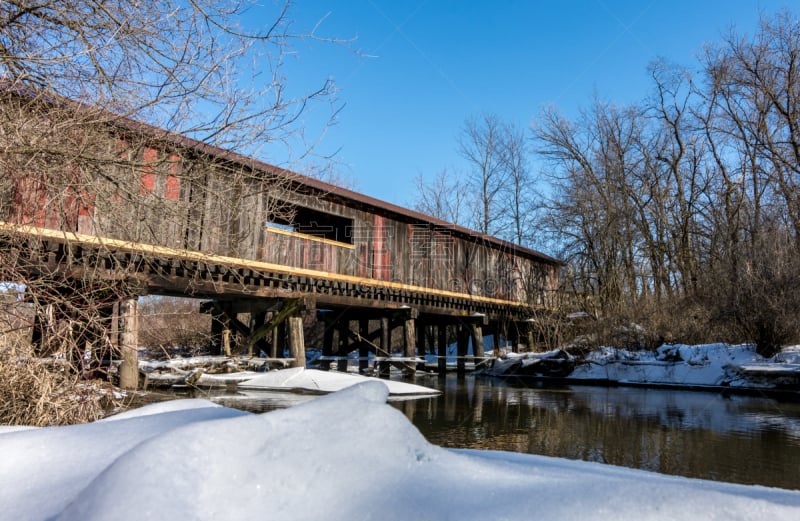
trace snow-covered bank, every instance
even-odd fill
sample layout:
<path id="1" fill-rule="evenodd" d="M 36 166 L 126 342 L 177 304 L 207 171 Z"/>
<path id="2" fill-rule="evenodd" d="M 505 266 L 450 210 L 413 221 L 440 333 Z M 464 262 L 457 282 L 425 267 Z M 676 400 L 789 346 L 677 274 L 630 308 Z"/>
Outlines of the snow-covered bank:
<path id="1" fill-rule="evenodd" d="M 338 391 L 368 381 L 377 381 L 385 384 L 390 396 L 428 396 L 441 394 L 441 391 L 427 387 L 403 382 L 379 379 L 356 374 L 300 368 L 291 368 L 266 372 L 238 384 L 238 389 L 249 390 L 294 390 L 327 393 Z"/>
<path id="2" fill-rule="evenodd" d="M 439 390 L 409 383 L 375 378 L 357 374 L 304 368 L 300 367 L 262 371 L 240 371 L 242 365 L 256 366 L 260 363 L 264 367 L 267 362 L 261 362 L 256 358 L 229 359 L 225 357 L 195 357 L 187 359 L 176 359 L 165 361 L 139 361 L 140 371 L 146 375 L 145 387 L 155 384 L 168 387 L 178 385 L 184 386 L 233 387 L 243 390 L 268 391 L 296 391 L 318 393 L 330 393 L 367 381 L 382 381 L 388 388 L 391 397 L 422 397 L 440 394 Z"/>
<path id="3" fill-rule="evenodd" d="M 687 479 L 598 464 L 509 453 L 443 449 L 428 443 L 400 412 L 384 403 L 389 392 L 381 382 L 368 382 L 291 408 L 254 416 L 200 401 L 175 401 L 155 405 L 92 424 L 0 433 L 0 502 L 3 518 L 32 520 L 167 519 L 219 520 L 394 519 L 528 520 L 533 519 L 751 519 L 792 520 L 800 518 L 800 492 Z"/>
<path id="4" fill-rule="evenodd" d="M 776 390 L 800 390 L 800 350 L 792 348 L 770 359 L 765 359 L 757 354 L 751 345 L 708 344 L 704 345 L 663 345 L 655 351 L 635 351 L 606 347 L 591 352 L 581 360 L 559 350 L 543 353 L 508 354 L 497 359 L 488 373 L 494 375 L 515 375 L 563 378 L 573 382 L 612 383 L 677 387 Z"/>

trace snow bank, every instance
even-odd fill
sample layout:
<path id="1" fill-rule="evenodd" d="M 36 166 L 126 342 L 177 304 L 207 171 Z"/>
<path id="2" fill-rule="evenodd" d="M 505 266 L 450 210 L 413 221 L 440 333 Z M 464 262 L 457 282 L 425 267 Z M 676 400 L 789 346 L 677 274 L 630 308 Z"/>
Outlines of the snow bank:
<path id="1" fill-rule="evenodd" d="M 324 393 L 335 392 L 357 384 L 369 381 L 377 381 L 383 383 L 388 389 L 390 395 L 431 395 L 440 394 L 441 391 L 427 387 L 403 382 L 381 379 L 354 374 L 331 371 L 323 371 L 299 367 L 267 372 L 246 381 L 239 383 L 238 388 L 246 390 L 301 390 Z"/>
<path id="2" fill-rule="evenodd" d="M 384 403 L 389 391 L 383 383 L 369 382 L 287 409 L 253 416 L 203 403 L 168 402 L 108 421 L 79 426 L 40 429 L 1 434 L 0 495 L 4 518 L 34 520 L 222 520 L 347 520 L 360 519 L 407 520 L 411 519 L 510 520 L 550 519 L 721 520 L 753 519 L 792 520 L 800 518 L 800 492 L 687 479 L 592 463 L 510 453 L 443 449 L 428 443 L 402 413 Z"/>
<path id="3" fill-rule="evenodd" d="M 633 352 L 619 349 L 605 348 L 592 352 L 586 359 L 586 363 L 577 365 L 571 377 L 581 379 L 604 379 L 624 383 L 638 383 L 668 385 L 711 386 L 730 385 L 735 378 L 727 368 L 732 365 L 756 361 L 758 356 L 751 346 L 731 346 L 724 344 L 710 344 L 706 345 L 663 345 L 655 352 Z"/>
<path id="4" fill-rule="evenodd" d="M 610 347 L 605 347 L 592 351 L 580 360 L 559 350 L 542 353 L 508 354 L 496 360 L 489 373 L 495 375 L 508 375 L 553 376 L 565 378 L 575 382 L 583 381 L 672 386 L 750 388 L 756 389 L 797 388 L 800 384 L 800 350 L 790 349 L 770 359 L 765 359 L 756 353 L 753 345 L 733 345 L 718 343 L 701 345 L 663 345 L 655 351 L 632 351 Z"/>
<path id="5" fill-rule="evenodd" d="M 185 400 L 152 405 L 95 423 L 62 427 L 51 427 L 0 434 L 0 519 L 25 520 L 49 519 L 61 512 L 113 463 L 148 439 L 162 435 L 171 430 L 194 423 L 209 424 L 211 420 L 237 417 L 247 413 L 217 406 L 209 402 L 197 400 Z M 141 472 L 128 479 L 134 482 Z"/>

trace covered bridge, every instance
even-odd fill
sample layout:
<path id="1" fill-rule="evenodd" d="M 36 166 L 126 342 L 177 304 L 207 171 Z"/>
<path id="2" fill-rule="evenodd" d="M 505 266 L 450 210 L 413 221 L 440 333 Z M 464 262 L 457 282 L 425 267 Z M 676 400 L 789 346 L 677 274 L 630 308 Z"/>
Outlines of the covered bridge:
<path id="1" fill-rule="evenodd" d="M 291 354 L 299 364 L 304 362 L 300 315 L 313 309 L 325 323 L 323 354 L 332 360 L 359 349 L 363 367 L 368 356 L 391 358 L 393 329 L 401 326 L 404 358 L 442 350 L 452 337 L 459 338 L 459 355 L 466 356 L 466 339 L 472 336 L 475 356 L 483 356 L 482 336 L 487 330 L 517 342 L 527 342 L 526 324 L 536 312 L 553 307 L 561 262 L 544 254 L 232 152 L 124 118 L 96 117 L 104 111 L 71 102 L 61 104 L 6 93 L 3 106 L 11 114 L 29 114 L 30 131 L 49 136 L 41 151 L 22 153 L 8 146 L 3 157 L 4 181 L 0 188 L 0 233 L 7 267 L 13 251 L 15 268 L 2 274 L 23 274 L 27 281 L 53 276 L 72 281 L 77 295 L 96 281 L 125 281 L 124 312 L 109 298 L 110 321 L 135 344 L 130 307 L 135 315 L 135 297 L 148 294 L 187 296 L 208 299 L 204 308 L 215 315 L 216 349 L 228 348 L 229 330 L 251 351 L 281 356 L 284 327 Z M 63 132 L 65 114 L 82 122 Z M 37 300 L 41 326 L 47 304 Z"/>

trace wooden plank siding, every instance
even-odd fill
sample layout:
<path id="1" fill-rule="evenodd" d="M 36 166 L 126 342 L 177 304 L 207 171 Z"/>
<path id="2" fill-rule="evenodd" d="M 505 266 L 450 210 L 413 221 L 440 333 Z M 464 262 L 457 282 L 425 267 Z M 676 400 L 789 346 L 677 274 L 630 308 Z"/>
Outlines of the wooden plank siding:
<path id="1" fill-rule="evenodd" d="M 108 137 L 108 155 L 118 160 L 90 183 L 95 193 L 85 193 L 76 189 L 53 191 L 33 174 L 13 186 L 12 211 L 7 213 L 13 223 L 158 246 L 432 289 L 524 303 L 534 306 L 551 306 L 561 263 L 547 256 L 385 203 L 191 140 L 137 124 L 135 139 L 125 138 L 133 132 L 128 128 Z M 277 209 L 302 208 L 320 217 L 295 232 L 267 227 Z M 157 137 L 151 140 L 141 138 L 149 132 Z M 62 165 L 66 175 L 71 165 Z"/>

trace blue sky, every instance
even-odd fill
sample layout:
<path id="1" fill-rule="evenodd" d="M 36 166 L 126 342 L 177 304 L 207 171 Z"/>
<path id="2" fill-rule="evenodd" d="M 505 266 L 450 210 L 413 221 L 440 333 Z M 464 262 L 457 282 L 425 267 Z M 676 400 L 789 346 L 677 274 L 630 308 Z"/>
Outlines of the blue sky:
<path id="1" fill-rule="evenodd" d="M 360 53 L 338 46 L 301 41 L 287 61 L 286 73 L 290 90 L 312 89 L 330 76 L 339 87 L 337 124 L 325 134 L 316 151 L 322 155 L 335 154 L 338 173 L 354 182 L 357 191 L 404 206 L 414 201 L 414 179 L 420 173 L 430 178 L 443 169 L 463 170 L 465 166 L 456 151 L 458 133 L 466 118 L 488 112 L 527 127 L 543 106 L 554 105 L 570 117 L 589 104 L 595 94 L 617 103 L 633 103 L 647 96 L 650 86 L 646 68 L 657 57 L 694 67 L 705 43 L 718 41 L 732 26 L 740 33 L 753 33 L 760 14 L 770 15 L 785 6 L 800 11 L 800 2 L 762 0 L 628 1 L 609 0 L 547 1 L 355 0 L 342 1 L 302 0 L 293 7 L 297 30 L 307 29 L 324 17 L 317 34 L 355 40 L 349 45 Z M 330 110 L 318 105 L 307 112 L 302 122 L 308 129 L 307 136 L 313 136 Z M 280 164 L 285 158 L 275 157 L 267 159 Z"/>

